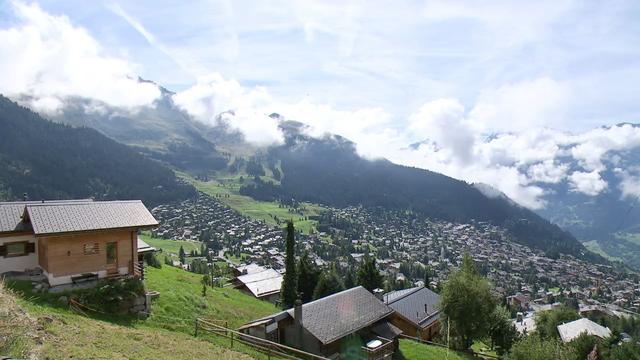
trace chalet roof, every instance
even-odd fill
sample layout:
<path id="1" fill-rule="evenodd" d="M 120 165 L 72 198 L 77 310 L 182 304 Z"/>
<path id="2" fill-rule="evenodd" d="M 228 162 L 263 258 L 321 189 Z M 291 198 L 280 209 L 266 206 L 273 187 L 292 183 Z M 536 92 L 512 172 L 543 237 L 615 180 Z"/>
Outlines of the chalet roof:
<path id="1" fill-rule="evenodd" d="M 325 345 L 345 336 L 375 323 L 391 314 L 393 310 L 384 304 L 363 287 L 359 286 L 307 303 L 302 306 L 302 326 Z M 294 309 L 288 309 L 287 313 L 293 318 Z"/>
<path id="2" fill-rule="evenodd" d="M 127 201 L 81 202 L 59 203 L 46 203 L 29 204 L 25 206 L 25 215 L 30 221 L 34 235 L 42 235 L 99 230 L 155 226 L 159 224 L 140 200 Z"/>
<path id="3" fill-rule="evenodd" d="M 588 335 L 595 336 L 602 338 L 606 338 L 610 336 L 611 332 L 609 328 L 600 325 L 586 318 L 582 318 L 577 320 L 557 326 L 557 329 L 563 342 L 569 342 L 579 336 L 583 333 L 587 333 Z"/>
<path id="4" fill-rule="evenodd" d="M 385 294 L 383 298 L 385 303 L 390 307 L 408 320 L 421 327 L 426 327 L 439 319 L 440 315 L 439 304 L 440 296 L 426 287 L 415 287 L 413 288 L 395 291 Z"/>
<path id="5" fill-rule="evenodd" d="M 156 249 L 145 242 L 138 237 L 137 240 L 137 251 L 140 255 L 140 253 L 152 252 L 156 250 Z"/>
<path id="6" fill-rule="evenodd" d="M 81 199 L 79 200 L 66 200 L 44 201 L 29 201 L 7 202 L 0 202 L 0 233 L 9 232 L 16 232 L 31 231 L 31 224 L 22 221 L 22 217 L 26 206 L 40 204 L 71 204 L 76 203 L 91 202 L 91 199 Z"/>
<path id="7" fill-rule="evenodd" d="M 273 269 L 263 269 L 263 271 L 242 275 L 237 277 L 237 280 L 249 289 L 250 292 L 256 297 L 260 297 L 278 292 L 280 291 L 283 279 L 283 276 L 277 271 Z"/>

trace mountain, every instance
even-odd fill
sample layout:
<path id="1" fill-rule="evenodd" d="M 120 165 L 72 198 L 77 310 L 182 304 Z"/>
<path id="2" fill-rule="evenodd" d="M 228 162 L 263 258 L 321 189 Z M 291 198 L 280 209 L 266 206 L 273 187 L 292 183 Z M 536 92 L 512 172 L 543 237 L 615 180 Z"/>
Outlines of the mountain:
<path id="1" fill-rule="evenodd" d="M 265 181 L 256 175 L 253 182 L 242 187 L 240 192 L 261 200 L 298 201 L 307 201 L 339 207 L 354 205 L 411 210 L 432 218 L 465 223 L 472 220 L 489 222 L 506 228 L 517 242 L 545 251 L 551 255 L 564 253 L 591 260 L 602 261 L 601 257 L 590 252 L 569 233 L 552 224 L 533 212 L 516 204 L 501 193 L 495 191 L 488 197 L 486 187 L 472 185 L 431 171 L 398 165 L 384 159 L 368 160 L 358 156 L 354 143 L 339 136 L 329 135 L 319 139 L 304 135 L 301 124 L 286 121 L 282 127 L 285 134 L 285 145 L 270 148 L 264 159 L 267 168 L 273 168 L 275 163 L 280 166 L 280 183 Z"/>
<path id="2" fill-rule="evenodd" d="M 96 100 L 78 97 L 65 99 L 65 105 L 60 112 L 49 116 L 52 121 L 67 124 L 76 127 L 90 127 L 121 143 L 134 147 L 139 151 L 153 158 L 164 162 L 180 170 L 196 173 L 222 169 L 226 166 L 227 160 L 224 155 L 220 154 L 211 140 L 216 134 L 207 139 L 207 133 L 214 131 L 209 127 L 195 121 L 173 103 L 172 97 L 173 93 L 159 86 L 161 96 L 150 106 L 142 106 L 134 110 L 115 107 Z M 28 102 L 29 99 L 23 98 L 20 102 Z M 150 81 L 139 79 L 145 82 Z"/>
<path id="3" fill-rule="evenodd" d="M 156 161 L 147 158 L 136 151 L 107 137 L 93 129 L 85 127 L 73 127 L 52 122 L 0 95 L 0 133 L 3 137 L 0 146 L 0 199 L 11 200 L 20 199 L 25 192 L 32 199 L 57 199 L 94 197 L 100 199 L 142 199 L 148 206 L 187 198 L 195 194 L 195 189 L 180 182 L 172 171 Z"/>
<path id="4" fill-rule="evenodd" d="M 592 196 L 572 191 L 566 181 L 556 184 L 535 184 L 545 189 L 547 206 L 537 212 L 538 213 L 573 234 L 580 240 L 588 244 L 595 249 L 603 251 L 609 256 L 615 257 L 636 268 L 640 268 L 640 204 L 637 196 L 630 196 L 622 192 L 622 183 L 625 178 L 625 173 L 635 171 L 640 163 L 640 147 L 634 149 L 623 151 L 612 150 L 607 153 L 603 161 L 604 169 L 600 173 L 601 177 L 607 184 L 607 188 L 597 195 Z M 572 169 L 579 169 L 579 165 L 570 159 L 565 159 Z"/>

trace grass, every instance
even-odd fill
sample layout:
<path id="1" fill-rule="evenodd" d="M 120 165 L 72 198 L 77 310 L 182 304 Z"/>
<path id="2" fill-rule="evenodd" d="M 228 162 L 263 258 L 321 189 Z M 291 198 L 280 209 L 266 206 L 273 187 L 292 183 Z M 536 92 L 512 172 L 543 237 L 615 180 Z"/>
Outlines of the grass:
<path id="1" fill-rule="evenodd" d="M 145 280 L 147 289 L 159 291 L 161 295 L 153 304 L 152 316 L 147 320 L 147 324 L 154 324 L 158 326 L 180 331 L 184 330 L 183 325 L 188 324 L 189 331 L 193 331 L 193 322 L 196 317 L 202 317 L 211 319 L 228 321 L 229 327 L 236 328 L 247 322 L 279 311 L 273 304 L 256 299 L 238 290 L 230 288 L 214 288 L 208 287 L 206 297 L 201 296 L 202 290 L 201 275 L 191 273 L 169 266 L 164 266 L 160 269 L 148 267 Z M 167 320 L 167 317 L 177 319 L 175 323 Z"/>
<path id="2" fill-rule="evenodd" d="M 322 206 L 310 203 L 301 203 L 300 212 L 291 212 L 289 207 L 280 207 L 280 203 L 255 200 L 248 196 L 240 195 L 239 190 L 244 182 L 240 179 L 242 175 L 229 176 L 231 175 L 218 176 L 214 180 L 205 182 L 196 180 L 184 173 L 176 173 L 181 177 L 196 187 L 198 190 L 214 197 L 221 202 L 240 213 L 253 219 L 265 221 L 269 226 L 275 226 L 284 227 L 286 221 L 292 219 L 296 228 L 306 234 L 314 231 L 318 221 L 310 220 L 306 220 L 306 217 L 319 215 L 324 209 Z M 244 181 L 249 181 L 247 176 L 243 175 Z M 276 219 L 280 220 L 279 224 Z"/>
<path id="3" fill-rule="evenodd" d="M 181 246 L 182 246 L 186 254 L 189 254 L 193 249 L 199 253 L 201 250 L 201 242 L 195 241 L 174 240 L 162 239 L 153 237 L 148 234 L 143 233 L 138 236 L 143 240 L 143 241 L 157 249 L 162 249 L 164 253 L 172 253 L 177 255 Z"/>
<path id="4" fill-rule="evenodd" d="M 188 359 L 199 358 L 230 359 L 257 358 L 266 360 L 267 356 L 245 345 L 235 342 L 232 349 L 228 349 L 230 341 L 219 336 L 200 334 L 198 338 L 193 337 L 195 317 L 200 317 L 227 321 L 229 327 L 236 328 L 246 322 L 278 311 L 274 305 L 258 300 L 235 289 L 208 287 L 206 296 L 202 297 L 201 275 L 164 265 L 161 269 L 147 267 L 145 283 L 147 290 L 160 291 L 160 297 L 153 302 L 151 316 L 145 320 L 129 316 L 116 316 L 91 313 L 86 317 L 72 312 L 57 301 L 61 294 L 32 294 L 26 283 L 17 282 L 12 285 L 21 295 L 17 303 L 34 319 L 39 319 L 36 324 L 44 324 L 43 331 L 44 344 L 39 350 L 43 358 L 57 359 L 64 358 L 118 359 Z M 16 336 L 10 351 L 0 348 L 1 353 L 21 357 L 36 346 L 30 336 Z M 17 335 L 37 333 L 31 327 L 20 331 L 14 326 Z M 6 301 L 0 296 L 0 316 L 5 308 Z M 31 324 L 25 320 L 20 319 L 19 324 Z M 0 317 L 0 326 L 4 319 Z M 17 313 L 11 309 L 10 314 Z"/>
<path id="5" fill-rule="evenodd" d="M 412 340 L 405 339 L 401 339 L 399 345 L 399 353 L 397 357 L 399 359 L 413 360 L 424 359 L 437 359 L 460 360 L 466 360 L 475 359 L 474 357 L 451 350 L 447 352 L 446 348 L 437 346 L 420 343 Z"/>
<path id="6" fill-rule="evenodd" d="M 600 245 L 597 240 L 590 240 L 592 241 L 583 242 L 583 244 L 587 249 L 588 250 L 592 252 L 602 256 L 609 260 L 615 261 L 616 260 L 622 260 L 622 259 L 612 256 L 608 254 L 604 251 Z"/>

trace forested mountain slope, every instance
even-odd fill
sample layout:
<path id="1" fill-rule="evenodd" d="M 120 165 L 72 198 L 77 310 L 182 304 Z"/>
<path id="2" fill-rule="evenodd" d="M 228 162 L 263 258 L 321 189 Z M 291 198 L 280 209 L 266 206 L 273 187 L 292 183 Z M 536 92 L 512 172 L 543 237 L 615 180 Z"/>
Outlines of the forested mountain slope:
<path id="1" fill-rule="evenodd" d="M 0 170 L 0 199 L 5 200 L 21 199 L 24 192 L 32 199 L 55 199 L 95 197 L 97 199 L 141 199 L 148 205 L 152 205 L 186 198 L 195 194 L 193 187 L 180 182 L 171 170 L 165 167 L 158 162 L 147 158 L 136 151 L 105 136 L 93 129 L 83 127 L 75 128 L 46 120 L 30 110 L 20 106 L 5 97 L 0 96 Z"/>
<path id="2" fill-rule="evenodd" d="M 287 135 L 285 144 L 271 149 L 267 156 L 266 165 L 278 163 L 282 172 L 279 184 L 255 178 L 253 183 L 242 187 L 242 193 L 264 200 L 277 199 L 281 201 L 300 200 L 340 207 L 351 205 L 378 206 L 390 209 L 405 209 L 414 211 L 433 218 L 458 222 L 485 221 L 507 228 L 515 240 L 553 255 L 559 252 L 599 261 L 600 257 L 589 252 L 572 235 L 527 209 L 516 204 L 504 196 L 488 197 L 475 186 L 431 171 L 394 164 L 384 159 L 372 161 L 360 157 L 356 152 L 354 143 L 339 136 L 327 136 L 321 139 L 306 136 L 295 126 L 284 126 Z"/>

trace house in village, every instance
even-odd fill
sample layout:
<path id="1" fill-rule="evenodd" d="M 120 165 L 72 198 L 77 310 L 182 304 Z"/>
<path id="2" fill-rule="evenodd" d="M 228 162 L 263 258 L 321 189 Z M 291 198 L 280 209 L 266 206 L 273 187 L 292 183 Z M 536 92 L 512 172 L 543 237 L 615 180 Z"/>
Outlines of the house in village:
<path id="1" fill-rule="evenodd" d="M 257 268 L 251 268 L 251 272 L 243 275 L 237 276 L 235 280 L 235 287 L 259 299 L 268 301 L 274 303 L 278 302 L 280 298 L 280 291 L 282 286 L 283 278 L 281 273 L 273 269 L 269 269 L 261 267 Z"/>
<path id="2" fill-rule="evenodd" d="M 431 340 L 439 333 L 440 327 L 440 312 L 439 308 L 440 296 L 426 287 L 415 287 L 391 292 L 383 295 L 383 302 L 396 312 L 391 316 L 391 322 L 397 327 L 406 335 L 420 338 L 427 341 Z"/>
<path id="3" fill-rule="evenodd" d="M 333 357 L 345 352 L 360 354 L 369 359 L 390 358 L 397 348 L 397 338 L 403 332 L 392 324 L 391 320 L 394 310 L 383 303 L 363 287 L 359 286 L 304 304 L 298 301 L 295 307 L 251 322 L 241 327 L 240 331 L 246 334 L 294 347 L 307 352 L 326 357 Z"/>
<path id="4" fill-rule="evenodd" d="M 0 203 L 0 274 L 7 276 L 23 274 L 41 274 L 51 287 L 75 283 L 80 281 L 139 274 L 138 259 L 138 231 L 159 225 L 156 220 L 141 201 L 113 201 L 67 200 L 68 201 L 10 202 Z"/>
<path id="5" fill-rule="evenodd" d="M 610 329 L 592 321 L 586 318 L 576 320 L 556 326 L 562 341 L 567 343 L 575 339 L 584 333 L 590 336 L 594 336 L 604 340 L 612 334 Z"/>

